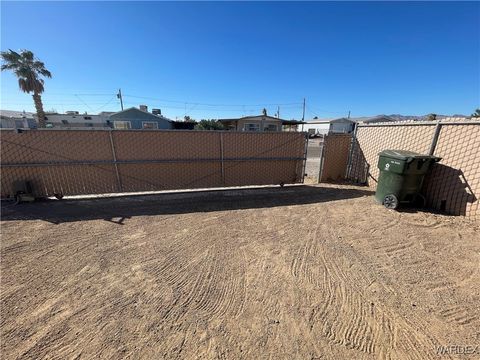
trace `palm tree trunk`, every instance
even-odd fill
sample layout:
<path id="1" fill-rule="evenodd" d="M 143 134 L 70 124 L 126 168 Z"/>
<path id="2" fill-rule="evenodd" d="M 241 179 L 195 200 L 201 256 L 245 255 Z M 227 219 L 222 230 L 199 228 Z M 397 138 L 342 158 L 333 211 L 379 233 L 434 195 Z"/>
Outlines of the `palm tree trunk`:
<path id="1" fill-rule="evenodd" d="M 38 125 L 39 128 L 44 128 L 46 127 L 45 114 L 43 108 L 43 106 L 40 93 L 34 92 L 34 94 L 32 95 L 37 113 Z"/>

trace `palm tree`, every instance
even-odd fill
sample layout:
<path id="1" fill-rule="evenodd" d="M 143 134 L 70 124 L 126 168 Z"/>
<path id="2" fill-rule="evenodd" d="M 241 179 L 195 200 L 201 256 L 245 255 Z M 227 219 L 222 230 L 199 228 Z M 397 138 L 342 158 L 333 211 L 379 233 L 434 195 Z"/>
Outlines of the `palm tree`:
<path id="1" fill-rule="evenodd" d="M 18 82 L 20 90 L 26 93 L 34 92 L 32 95 L 37 113 L 38 125 L 41 129 L 46 127 L 45 115 L 40 94 L 44 92 L 44 81 L 41 77 L 51 78 L 52 76 L 50 72 L 45 68 L 45 64 L 34 56 L 33 52 L 26 50 L 22 50 L 18 53 L 12 50 L 7 51 L 2 51 L 0 55 L 4 63 L 1 66 L 1 71 L 7 70 L 11 70 L 18 79 Z"/>

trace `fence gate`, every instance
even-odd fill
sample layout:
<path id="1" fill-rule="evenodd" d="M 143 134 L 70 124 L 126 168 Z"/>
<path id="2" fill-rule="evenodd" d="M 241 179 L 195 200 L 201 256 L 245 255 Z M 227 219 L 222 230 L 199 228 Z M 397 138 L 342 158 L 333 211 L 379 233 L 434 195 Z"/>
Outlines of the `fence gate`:
<path id="1" fill-rule="evenodd" d="M 299 183 L 303 182 L 307 143 L 305 133 L 291 132 L 260 133 L 248 132 L 171 130 L 74 130 L 40 129 L 17 132 L 10 130 L 0 130 L 1 160 L 1 196 L 6 197 L 15 195 L 15 182 L 30 182 L 35 196 L 72 195 L 204 188 L 238 186 Z"/>

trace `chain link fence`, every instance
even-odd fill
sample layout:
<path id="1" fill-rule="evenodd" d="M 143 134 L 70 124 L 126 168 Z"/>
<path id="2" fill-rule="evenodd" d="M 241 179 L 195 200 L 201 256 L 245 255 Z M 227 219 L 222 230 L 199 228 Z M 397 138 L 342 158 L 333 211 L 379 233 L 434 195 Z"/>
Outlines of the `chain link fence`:
<path id="1" fill-rule="evenodd" d="M 347 166 L 349 150 L 351 145 L 352 137 L 350 134 L 328 134 L 324 138 L 321 163 L 320 182 L 334 182 L 343 181 L 345 178 L 345 170 Z"/>
<path id="2" fill-rule="evenodd" d="M 428 207 L 455 215 L 463 215 L 475 219 L 480 219 L 479 197 L 480 191 L 480 121 L 460 121 L 456 119 L 449 119 L 436 122 L 406 122 L 362 125 L 358 125 L 355 135 L 352 140 L 347 168 L 347 180 L 367 185 L 375 189 L 378 179 L 379 171 L 377 167 L 378 153 L 383 150 L 387 149 L 408 150 L 420 153 L 436 155 L 442 158 L 441 162 L 434 165 L 431 172 L 425 179 L 422 191 L 426 198 Z M 344 151 L 344 147 L 338 146 L 337 151 Z"/>
<path id="3" fill-rule="evenodd" d="M 74 195 L 150 191 L 238 186 L 299 183 L 303 182 L 307 140 L 304 133 L 283 132 L 267 133 L 248 133 L 217 131 L 107 130 L 42 130 L 21 131 L 1 130 L 0 135 L 2 176 L 1 181 L 1 194 L 3 198 L 15 196 L 18 184 L 28 182 L 35 196 Z"/>
<path id="4" fill-rule="evenodd" d="M 306 174 L 308 182 L 313 183 L 341 181 L 345 179 L 345 171 L 347 164 L 349 151 L 352 138 L 350 134 L 325 134 L 318 138 L 310 139 L 308 145 L 306 168 Z"/>

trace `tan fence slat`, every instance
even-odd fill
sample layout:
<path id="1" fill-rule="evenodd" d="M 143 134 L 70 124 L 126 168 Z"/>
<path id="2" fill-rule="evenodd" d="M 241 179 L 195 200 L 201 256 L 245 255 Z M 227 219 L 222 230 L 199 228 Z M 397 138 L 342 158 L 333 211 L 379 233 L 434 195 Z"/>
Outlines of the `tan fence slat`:
<path id="1" fill-rule="evenodd" d="M 0 139 L 2 154 L 2 197 L 15 195 L 13 186 L 15 181 L 28 181 L 32 184 L 35 196 L 98 194 L 117 192 L 129 192 L 203 188 L 229 186 L 258 185 L 303 182 L 303 168 L 306 139 L 304 133 L 251 133 L 212 131 L 170 131 L 64 130 L 30 130 L 17 133 L 10 130 L 0 130 Z"/>
<path id="2" fill-rule="evenodd" d="M 480 122 L 468 121 L 460 121 L 453 119 L 439 122 L 440 130 L 436 145 L 434 139 L 436 123 L 408 123 L 364 125 L 358 127 L 351 155 L 351 160 L 348 179 L 362 184 L 365 180 L 370 187 L 375 188 L 379 172 L 377 167 L 378 153 L 383 150 L 387 149 L 408 150 L 420 153 L 428 154 L 433 143 L 434 155 L 443 158 L 440 163 L 434 165 L 430 174 L 425 178 L 423 192 L 425 194 L 428 207 L 455 215 L 464 215 L 472 219 L 480 219 L 480 141 Z M 344 151 L 343 146 L 338 146 L 337 151 Z"/>

